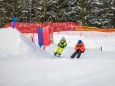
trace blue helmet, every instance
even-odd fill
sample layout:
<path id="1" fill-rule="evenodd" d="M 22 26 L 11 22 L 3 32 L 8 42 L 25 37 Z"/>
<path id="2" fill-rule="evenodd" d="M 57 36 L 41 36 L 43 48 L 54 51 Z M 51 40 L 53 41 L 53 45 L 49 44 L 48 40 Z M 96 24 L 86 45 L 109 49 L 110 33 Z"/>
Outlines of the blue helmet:
<path id="1" fill-rule="evenodd" d="M 65 40 L 65 37 L 62 37 L 61 40 Z"/>
<path id="2" fill-rule="evenodd" d="M 82 44 L 82 40 L 78 40 L 78 44 Z"/>

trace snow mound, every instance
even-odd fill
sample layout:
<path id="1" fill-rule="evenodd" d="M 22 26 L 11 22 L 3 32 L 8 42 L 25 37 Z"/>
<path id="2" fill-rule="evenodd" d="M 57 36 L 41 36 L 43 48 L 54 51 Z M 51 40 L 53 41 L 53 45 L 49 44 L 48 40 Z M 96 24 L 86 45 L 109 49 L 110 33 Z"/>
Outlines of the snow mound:
<path id="1" fill-rule="evenodd" d="M 50 55 L 46 52 L 41 49 L 36 45 L 33 44 L 31 40 L 32 39 L 27 38 L 22 34 L 18 31 L 16 30 L 18 29 L 14 29 L 10 28 L 6 29 L 2 28 L 4 29 L 0 29 L 0 40 L 1 38 L 0 43 L 0 54 L 5 55 L 14 55 L 25 56 L 29 57 L 27 56 L 32 57 L 32 56 L 41 57 L 51 57 L 51 55 Z M 46 53 L 45 55 L 42 53 Z"/>

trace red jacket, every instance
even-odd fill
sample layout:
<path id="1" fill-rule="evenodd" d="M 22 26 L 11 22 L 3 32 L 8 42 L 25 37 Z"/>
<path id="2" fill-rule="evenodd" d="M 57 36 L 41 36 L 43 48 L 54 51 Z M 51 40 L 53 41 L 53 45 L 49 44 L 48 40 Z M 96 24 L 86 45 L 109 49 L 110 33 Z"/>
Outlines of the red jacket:
<path id="1" fill-rule="evenodd" d="M 75 49 L 76 50 L 80 49 L 83 53 L 85 51 L 85 47 L 83 43 L 81 44 L 76 44 Z"/>

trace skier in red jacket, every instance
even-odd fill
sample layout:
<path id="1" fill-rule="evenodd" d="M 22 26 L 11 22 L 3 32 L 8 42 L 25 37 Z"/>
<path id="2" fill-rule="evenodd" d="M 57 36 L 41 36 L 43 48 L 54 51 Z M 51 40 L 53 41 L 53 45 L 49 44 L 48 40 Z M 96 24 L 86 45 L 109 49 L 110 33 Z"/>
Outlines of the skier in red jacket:
<path id="1" fill-rule="evenodd" d="M 85 51 L 85 47 L 83 42 L 81 41 L 83 40 L 78 40 L 77 45 L 76 43 L 75 50 L 76 50 L 71 56 L 71 58 L 74 58 L 77 54 L 77 58 L 80 58 L 82 52 L 83 53 Z"/>

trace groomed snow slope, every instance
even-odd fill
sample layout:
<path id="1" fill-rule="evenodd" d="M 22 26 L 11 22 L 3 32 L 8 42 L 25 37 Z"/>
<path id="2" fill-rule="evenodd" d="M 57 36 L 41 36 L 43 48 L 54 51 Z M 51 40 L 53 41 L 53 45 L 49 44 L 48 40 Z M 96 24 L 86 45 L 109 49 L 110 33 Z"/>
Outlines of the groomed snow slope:
<path id="1" fill-rule="evenodd" d="M 115 86 L 115 81 L 114 83 L 115 77 L 115 66 L 114 68 L 115 62 L 115 49 L 112 47 L 115 47 L 115 41 L 113 36 L 108 37 L 100 36 L 90 37 L 82 36 L 82 37 L 74 35 L 74 37 L 70 35 L 65 34 L 67 32 L 63 32 L 63 33 L 59 35 L 56 33 L 54 33 L 54 40 L 55 44 L 59 41 L 60 37 L 65 36 L 67 40 L 67 41 L 71 41 L 68 45 L 66 49 L 64 51 L 61 58 L 59 58 L 53 57 L 53 52 L 55 49 L 57 45 L 53 45 L 53 44 L 47 47 L 45 51 L 41 49 L 37 46 L 33 44 L 32 45 L 31 39 L 29 39 L 25 37 L 20 33 L 18 31 L 11 28 L 12 29 L 1 29 L 0 32 L 0 82 L 0 86 Z M 74 46 L 78 39 L 82 39 L 83 40 L 85 44 L 87 49 L 85 53 L 82 54 L 80 59 L 74 58 L 75 59 L 70 59 L 70 55 L 74 52 Z M 100 51 L 100 46 L 102 46 L 104 51 Z M 89 32 L 86 32 L 86 36 L 88 34 L 89 36 Z M 93 33 L 97 34 L 97 31 Z M 112 35 L 115 35 L 115 33 L 112 33 Z M 97 49 L 95 48 L 98 47 Z"/>

